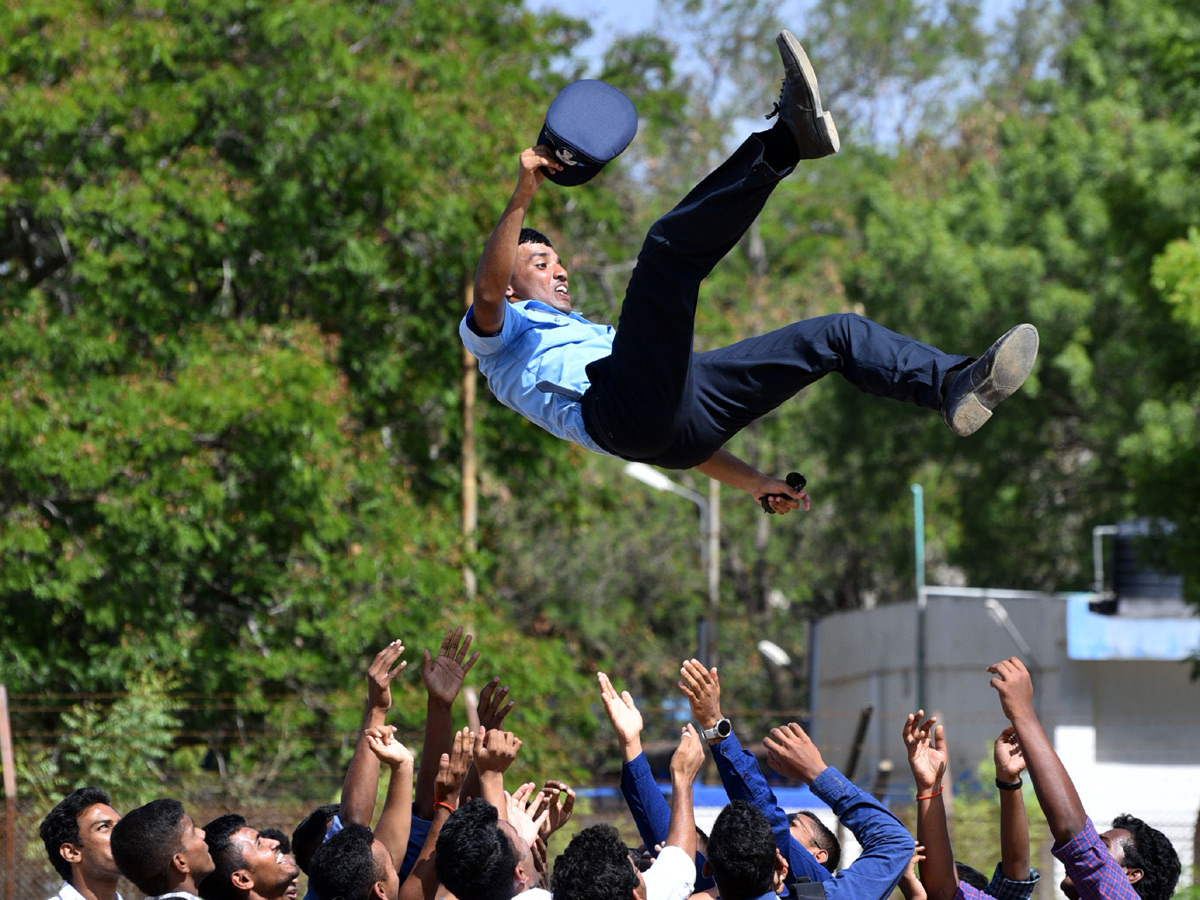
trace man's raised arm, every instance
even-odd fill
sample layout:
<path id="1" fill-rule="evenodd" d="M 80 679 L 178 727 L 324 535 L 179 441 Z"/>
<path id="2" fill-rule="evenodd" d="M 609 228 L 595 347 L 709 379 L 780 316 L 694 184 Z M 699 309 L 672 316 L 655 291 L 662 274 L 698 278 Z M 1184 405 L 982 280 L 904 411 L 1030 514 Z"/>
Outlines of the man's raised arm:
<path id="1" fill-rule="evenodd" d="M 477 330 L 484 334 L 497 334 L 503 325 L 507 299 L 507 291 L 514 270 L 520 233 L 529 204 L 546 177 L 541 170 L 545 167 L 560 172 L 563 166 L 547 147 L 539 145 L 521 152 L 517 185 L 496 227 L 489 238 L 477 267 L 474 289 L 474 323 Z"/>
<path id="2" fill-rule="evenodd" d="M 785 514 L 803 505 L 806 512 L 810 507 L 810 498 L 806 492 L 793 489 L 784 481 L 767 476 L 722 447 L 707 461 L 694 468 L 713 479 L 746 492 L 760 503 L 763 497 L 770 497 L 769 502 L 776 514 Z"/>
<path id="3" fill-rule="evenodd" d="M 1027 669 L 1019 659 L 1012 657 L 987 668 L 993 675 L 991 684 L 998 692 L 1004 714 L 1009 719 L 1017 736 L 1039 803 L 1056 842 L 1061 845 L 1067 843 L 1085 827 L 1087 816 L 1074 785 L 1038 719 L 1033 706 L 1033 685 Z"/>

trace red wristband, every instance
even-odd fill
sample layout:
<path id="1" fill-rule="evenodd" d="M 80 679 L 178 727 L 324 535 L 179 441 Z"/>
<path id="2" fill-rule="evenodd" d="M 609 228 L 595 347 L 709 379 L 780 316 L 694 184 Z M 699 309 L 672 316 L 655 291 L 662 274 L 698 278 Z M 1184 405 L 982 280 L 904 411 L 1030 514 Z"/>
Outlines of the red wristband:
<path id="1" fill-rule="evenodd" d="M 917 801 L 933 799 L 943 793 L 944 786 L 939 786 L 938 790 L 928 795 L 924 796 L 916 796 Z"/>
<path id="2" fill-rule="evenodd" d="M 434 805 L 435 811 L 437 807 L 444 807 L 451 813 L 455 812 L 455 807 L 443 801 L 436 801 Z"/>

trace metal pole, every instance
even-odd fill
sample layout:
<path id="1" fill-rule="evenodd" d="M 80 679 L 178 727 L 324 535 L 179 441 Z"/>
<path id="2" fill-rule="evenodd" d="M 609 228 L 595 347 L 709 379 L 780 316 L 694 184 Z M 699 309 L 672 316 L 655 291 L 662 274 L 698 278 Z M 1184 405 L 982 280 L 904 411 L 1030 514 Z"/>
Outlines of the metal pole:
<path id="1" fill-rule="evenodd" d="M 707 505 L 703 507 L 705 532 L 704 537 L 707 549 L 707 587 L 709 611 L 708 648 L 706 665 L 711 668 L 718 665 L 718 634 L 720 591 L 719 545 L 720 537 L 720 483 L 714 479 L 710 479 Z"/>
<path id="2" fill-rule="evenodd" d="M 0 763 L 3 767 L 3 781 L 5 796 L 5 863 L 8 874 L 5 893 L 6 900 L 13 900 L 16 876 L 15 859 L 16 831 L 16 784 L 14 756 L 6 686 L 0 683 Z"/>
<path id="3" fill-rule="evenodd" d="M 476 395 L 476 359 L 464 346 L 461 358 L 463 430 L 462 453 L 462 489 L 461 506 L 464 547 L 469 559 L 477 549 L 476 534 L 478 519 L 477 487 L 478 483 L 476 445 L 475 415 Z M 477 592 L 477 576 L 469 562 L 464 562 L 462 571 L 464 590 L 468 599 L 474 599 Z M 464 285 L 464 307 L 469 309 L 473 303 L 473 282 L 467 281 Z"/>
<path id="4" fill-rule="evenodd" d="M 923 488 L 920 484 L 912 484 L 911 488 L 914 502 L 914 538 L 917 603 L 916 642 L 916 708 L 925 710 L 926 682 L 926 609 L 927 601 L 925 587 L 925 558 Z"/>

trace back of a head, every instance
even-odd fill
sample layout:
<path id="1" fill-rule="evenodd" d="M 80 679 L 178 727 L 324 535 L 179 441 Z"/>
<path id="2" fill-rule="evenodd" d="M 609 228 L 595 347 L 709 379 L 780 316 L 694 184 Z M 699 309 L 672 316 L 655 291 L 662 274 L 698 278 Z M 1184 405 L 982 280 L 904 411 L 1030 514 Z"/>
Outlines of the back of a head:
<path id="1" fill-rule="evenodd" d="M 182 848 L 184 808 L 179 801 L 171 799 L 157 799 L 128 813 L 114 826 L 111 837 L 111 848 L 114 861 L 122 873 L 144 893 L 151 895 L 166 893 L 170 888 L 169 872 L 174 854 Z"/>
<path id="2" fill-rule="evenodd" d="M 62 799 L 47 815 L 40 825 L 39 832 L 51 864 L 65 881 L 69 881 L 71 873 L 70 866 L 59 851 L 63 843 L 79 845 L 81 841 L 77 819 L 87 809 L 96 804 L 111 805 L 111 797 L 100 788 L 87 786 L 76 790 Z"/>
<path id="3" fill-rule="evenodd" d="M 1124 844 L 1124 866 L 1142 869 L 1143 877 L 1131 886 L 1142 900 L 1168 900 L 1174 894 L 1181 872 L 1181 866 L 1178 855 L 1173 846 L 1163 833 L 1133 815 L 1123 814 L 1112 821 L 1113 829 L 1127 829 L 1133 837 Z"/>
<path id="4" fill-rule="evenodd" d="M 365 900 L 373 884 L 383 878 L 385 873 L 378 872 L 373 852 L 374 836 L 372 830 L 360 825 L 348 825 L 340 831 L 321 844 L 313 854 L 310 861 L 309 886 L 319 898 L 342 898 L 346 900 Z"/>
<path id="5" fill-rule="evenodd" d="M 230 879 L 235 871 L 246 866 L 240 844 L 230 837 L 246 825 L 246 820 L 239 814 L 226 814 L 204 825 L 205 840 L 215 866 L 214 870 L 198 885 L 200 896 L 206 900 L 235 900 L 239 896 Z"/>
<path id="6" fill-rule="evenodd" d="M 551 882 L 551 892 L 556 900 L 630 900 L 631 894 L 639 885 L 639 877 L 630 860 L 627 849 L 615 828 L 607 824 L 597 824 L 582 830 L 573 837 L 565 851 L 555 861 Z"/>
<path id="7" fill-rule="evenodd" d="M 291 843 L 297 864 L 304 873 L 308 874 L 311 857 L 323 841 L 331 820 L 340 810 L 340 804 L 328 804 L 319 807 L 312 811 L 297 825 L 292 834 Z"/>
<path id="8" fill-rule="evenodd" d="M 439 879 L 456 897 L 474 900 L 511 900 L 514 890 L 514 870 L 517 862 L 511 840 L 498 829 L 498 812 L 491 804 L 480 798 L 475 798 L 462 805 L 451 814 L 442 827 L 436 845 L 435 868 Z"/>
<path id="9" fill-rule="evenodd" d="M 725 807 L 714 822 L 709 839 L 707 859 L 722 900 L 745 900 L 768 893 L 773 890 L 777 853 L 774 835 L 764 814 L 754 805 L 742 800 L 733 800 Z"/>

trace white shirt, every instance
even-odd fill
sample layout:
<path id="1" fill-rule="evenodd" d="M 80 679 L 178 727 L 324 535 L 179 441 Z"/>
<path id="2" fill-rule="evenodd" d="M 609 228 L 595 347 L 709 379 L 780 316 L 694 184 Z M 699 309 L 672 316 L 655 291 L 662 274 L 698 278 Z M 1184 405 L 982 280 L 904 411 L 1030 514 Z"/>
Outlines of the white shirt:
<path id="1" fill-rule="evenodd" d="M 695 859 L 680 848 L 673 845 L 664 847 L 651 867 L 642 874 L 645 883 L 647 900 L 686 900 L 693 892 L 696 875 Z"/>
<path id="2" fill-rule="evenodd" d="M 48 900 L 84 900 L 83 896 L 68 882 L 64 882 L 58 893 Z M 116 895 L 116 900 L 124 900 L 118 892 Z"/>

